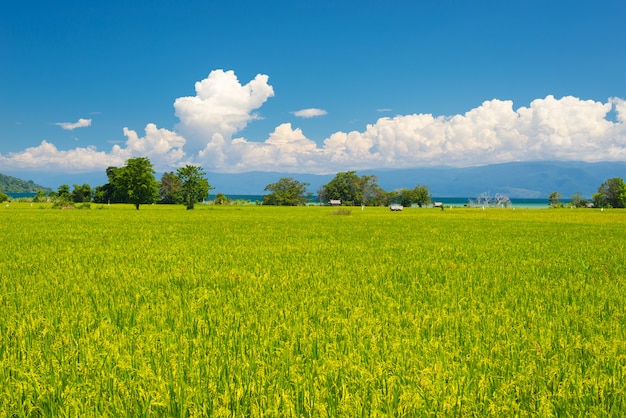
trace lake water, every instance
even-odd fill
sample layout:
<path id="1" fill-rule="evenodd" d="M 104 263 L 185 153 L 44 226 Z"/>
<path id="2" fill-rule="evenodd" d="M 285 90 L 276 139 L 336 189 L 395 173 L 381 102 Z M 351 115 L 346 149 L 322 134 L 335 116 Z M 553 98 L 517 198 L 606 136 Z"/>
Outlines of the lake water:
<path id="1" fill-rule="evenodd" d="M 522 208 L 548 208 L 549 204 L 547 199 L 512 198 L 511 198 L 512 205 L 509 207 Z M 469 206 L 469 202 L 470 198 L 465 197 L 434 197 L 432 201 L 442 202 L 445 207 L 458 207 Z M 233 201 L 238 200 L 249 201 L 253 203 L 262 201 L 262 195 L 227 195 L 226 196 Z M 35 193 L 5 193 L 13 199 L 20 198 L 31 198 L 35 196 Z M 317 196 L 313 196 L 311 200 L 312 204 L 318 203 Z M 213 200 L 216 196 L 213 194 L 209 196 L 209 200 Z M 561 199 L 561 202 L 566 203 L 570 200 L 568 199 Z"/>

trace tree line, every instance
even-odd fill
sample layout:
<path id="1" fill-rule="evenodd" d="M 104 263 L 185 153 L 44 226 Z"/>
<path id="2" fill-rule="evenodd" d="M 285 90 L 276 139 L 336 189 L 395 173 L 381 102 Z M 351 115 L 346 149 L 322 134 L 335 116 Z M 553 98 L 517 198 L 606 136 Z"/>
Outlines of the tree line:
<path id="1" fill-rule="evenodd" d="M 149 159 L 144 157 L 129 158 L 123 167 L 108 167 L 106 171 L 108 183 L 98 186 L 93 190 L 89 184 L 75 185 L 72 191 L 68 184 L 61 185 L 57 192 L 52 191 L 47 195 L 40 189 L 32 201 L 44 201 L 50 198 L 60 203 L 87 203 L 92 201 L 96 203 L 132 203 L 138 210 L 141 204 L 161 203 L 166 204 L 184 204 L 189 209 L 194 209 L 195 204 L 208 199 L 211 186 L 202 167 L 187 164 L 173 172 L 164 172 L 160 182 L 156 180 L 153 166 Z M 339 172 L 333 179 L 318 190 L 319 203 L 339 202 L 345 206 L 387 206 L 393 203 L 408 207 L 416 204 L 420 207 L 427 205 L 432 201 L 428 186 L 419 184 L 411 189 L 402 188 L 394 191 L 385 191 L 379 186 L 375 175 L 357 175 L 356 171 Z M 303 205 L 311 200 L 313 194 L 307 191 L 308 183 L 300 182 L 290 177 L 285 177 L 265 187 L 266 194 L 262 198 L 262 205 L 292 206 Z M 592 206 L 602 208 L 626 208 L 626 185 L 622 178 L 611 178 L 602 183 L 592 198 Z M 587 207 L 591 203 L 578 194 L 572 196 L 571 204 L 578 207 Z M 560 193 L 554 192 L 549 197 L 550 206 L 559 206 Z M 227 198 L 219 192 L 214 203 L 222 204 L 227 202 Z M 0 201 L 8 200 L 8 196 L 0 192 Z"/>

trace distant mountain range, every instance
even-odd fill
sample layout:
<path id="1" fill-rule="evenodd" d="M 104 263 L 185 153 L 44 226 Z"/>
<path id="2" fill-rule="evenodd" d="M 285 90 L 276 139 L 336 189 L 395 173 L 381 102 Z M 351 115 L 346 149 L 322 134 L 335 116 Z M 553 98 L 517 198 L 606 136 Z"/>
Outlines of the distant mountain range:
<path id="1" fill-rule="evenodd" d="M 433 197 L 476 197 L 485 191 L 491 195 L 502 193 L 514 198 L 545 198 L 555 190 L 567 198 L 578 192 L 584 197 L 590 197 L 606 179 L 616 177 L 626 178 L 626 162 L 606 162 L 594 163 L 553 161 L 555 162 L 529 162 L 507 163 L 465 168 L 443 167 L 400 169 L 358 170 L 357 175 L 377 175 L 380 187 L 389 191 L 401 188 L 412 188 L 419 184 L 428 186 Z M 221 192 L 227 194 L 256 195 L 263 194 L 265 186 L 278 180 L 282 177 L 292 177 L 298 181 L 310 183 L 308 190 L 316 195 L 320 187 L 330 181 L 335 175 L 318 175 L 263 172 L 251 172 L 238 174 L 208 173 L 209 183 L 216 188 L 213 192 Z"/>
<path id="2" fill-rule="evenodd" d="M 503 193 L 512 198 L 545 198 L 555 190 L 567 199 L 579 191 L 583 197 L 590 197 L 606 179 L 617 177 L 626 178 L 626 162 L 601 162 L 595 163 L 552 161 L 541 162 L 529 162 L 507 163 L 464 168 L 442 167 L 399 169 L 357 170 L 358 175 L 377 175 L 380 187 L 389 191 L 401 188 L 412 188 L 419 184 L 428 186 L 434 197 L 475 197 L 485 192 L 490 194 Z M 291 177 L 301 182 L 309 183 L 308 191 L 316 194 L 320 187 L 331 180 L 336 174 L 323 175 L 271 172 L 250 172 L 238 174 L 212 173 L 208 171 L 207 176 L 214 189 L 210 194 L 221 193 L 229 195 L 263 195 L 265 186 L 277 181 L 282 177 Z M 93 187 L 107 183 L 106 172 L 58 175 L 53 176 L 39 173 L 30 173 L 35 180 L 56 190 L 60 184 L 91 184 Z M 42 187 L 30 181 L 22 181 L 37 190 Z M 0 182 L 0 191 L 11 192 L 3 189 Z"/>

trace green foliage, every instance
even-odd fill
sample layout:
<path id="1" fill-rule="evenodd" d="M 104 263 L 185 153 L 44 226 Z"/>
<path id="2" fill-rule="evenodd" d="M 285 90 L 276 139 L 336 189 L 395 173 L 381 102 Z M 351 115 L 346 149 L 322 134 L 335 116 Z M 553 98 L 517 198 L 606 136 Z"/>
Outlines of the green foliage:
<path id="1" fill-rule="evenodd" d="M 43 190 L 48 192 L 52 189 L 45 187 L 35 184 L 32 180 L 25 181 L 15 177 L 0 174 L 0 191 L 7 193 L 34 193 L 39 190 Z"/>
<path id="2" fill-rule="evenodd" d="M 626 185 L 622 178 L 612 178 L 607 180 L 599 186 L 598 191 L 593 197 L 594 206 L 603 208 L 607 207 L 618 208 L 626 208 Z"/>
<path id="3" fill-rule="evenodd" d="M 166 204 L 178 204 L 184 201 L 181 193 L 182 191 L 182 185 L 181 180 L 175 173 L 171 172 L 165 172 L 162 177 L 159 188 L 159 203 Z"/>
<path id="4" fill-rule="evenodd" d="M 128 159 L 123 167 L 113 171 L 113 196 L 119 196 L 122 202 L 132 203 L 138 211 L 141 204 L 147 204 L 154 203 L 158 197 L 159 185 L 154 176 L 155 171 L 152 164 L 148 158 L 142 157 Z"/>
<path id="5" fill-rule="evenodd" d="M 309 184 L 307 183 L 302 183 L 292 178 L 281 178 L 278 182 L 267 185 L 264 190 L 272 192 L 263 196 L 263 205 L 284 206 L 296 206 L 306 204 L 307 198 L 305 197 L 306 189 Z"/>
<path id="6" fill-rule="evenodd" d="M 561 202 L 560 203 L 560 198 L 562 198 L 561 194 L 555 191 L 550 194 L 548 199 L 549 201 L 549 205 L 554 208 L 563 206 Z"/>
<path id="7" fill-rule="evenodd" d="M 418 185 L 413 189 L 408 190 L 403 188 L 399 190 L 396 194 L 396 199 L 402 206 L 407 207 L 411 207 L 414 202 L 420 207 L 427 205 L 431 202 L 431 195 L 427 186 Z"/>
<path id="8" fill-rule="evenodd" d="M 570 207 L 579 208 L 585 208 L 588 206 L 589 202 L 588 200 L 583 198 L 581 194 L 581 193 L 578 192 L 571 196 L 571 200 L 569 204 Z"/>
<path id="9" fill-rule="evenodd" d="M 180 179 L 181 187 L 180 194 L 188 209 L 194 209 L 195 203 L 201 202 L 209 197 L 209 192 L 212 188 L 205 176 L 204 170 L 200 167 L 191 165 L 186 165 L 186 166 L 179 168 L 176 175 Z"/>
<path id="10" fill-rule="evenodd" d="M 86 202 L 90 202 L 92 200 L 92 196 L 93 192 L 91 186 L 88 184 L 84 184 L 81 186 L 74 184 L 73 186 L 73 190 L 71 194 L 71 200 L 76 203 Z"/>
<path id="11" fill-rule="evenodd" d="M 217 193 L 216 195 L 213 203 L 216 205 L 223 205 L 230 204 L 231 201 L 222 193 Z"/>
<path id="12" fill-rule="evenodd" d="M 59 186 L 56 196 L 56 199 L 62 202 L 70 202 L 72 201 L 71 197 L 72 197 L 70 190 L 70 186 L 66 184 L 63 184 Z"/>
<path id="13" fill-rule="evenodd" d="M 331 200 L 341 200 L 342 204 L 347 205 L 384 205 L 388 204 L 391 196 L 384 192 L 377 183 L 377 177 L 374 175 L 364 175 L 359 177 L 355 171 L 339 172 L 329 183 L 328 183 L 319 190 L 320 200 L 327 202 Z"/>
<path id="14" fill-rule="evenodd" d="M 10 200 L 10 197 L 4 193 L 0 191 L 0 203 L 5 202 Z"/>
<path id="15" fill-rule="evenodd" d="M 624 280 L 626 212 L 618 211 L 481 210 L 421 211 L 418 216 L 395 216 L 385 208 L 352 211 L 352 216 L 329 216 L 336 208 L 317 207 L 201 206 L 193 213 L 162 205 L 149 206 L 139 218 L 130 205 L 112 205 L 109 210 L 42 211 L 12 204 L 10 210 L 0 210 L 0 331 L 0 409 L 5 416 L 373 416 L 615 416 L 626 416 L 625 361 L 626 284 Z"/>
<path id="16" fill-rule="evenodd" d="M 33 202 L 39 203 L 48 201 L 48 198 L 43 190 L 39 189 L 36 194 L 33 198 Z"/>

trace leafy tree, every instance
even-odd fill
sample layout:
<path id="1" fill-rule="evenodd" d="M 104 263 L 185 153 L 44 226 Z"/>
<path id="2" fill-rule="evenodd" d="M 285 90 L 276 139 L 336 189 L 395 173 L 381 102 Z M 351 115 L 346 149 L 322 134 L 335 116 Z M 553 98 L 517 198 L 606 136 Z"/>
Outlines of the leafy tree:
<path id="1" fill-rule="evenodd" d="M 182 185 L 181 180 L 175 173 L 171 172 L 165 172 L 161 179 L 159 190 L 159 203 L 170 204 L 175 204 L 182 203 L 183 199 L 181 194 L 182 190 Z"/>
<path id="2" fill-rule="evenodd" d="M 562 195 L 559 193 L 555 191 L 550 194 L 548 198 L 549 199 L 549 203 L 551 207 L 558 207 L 562 206 L 560 202 L 560 198 L 562 198 Z"/>
<path id="3" fill-rule="evenodd" d="M 0 191 L 0 203 L 8 201 L 11 198 L 8 195 Z"/>
<path id="4" fill-rule="evenodd" d="M 209 197 L 209 192 L 212 188 L 206 179 L 204 171 L 201 167 L 190 165 L 186 165 L 186 166 L 179 168 L 176 173 L 181 183 L 181 193 L 182 198 L 185 203 L 188 210 L 193 209 L 196 202 L 201 202 Z"/>
<path id="5" fill-rule="evenodd" d="M 598 192 L 593 195 L 594 206 L 599 207 L 626 208 L 626 185 L 622 178 L 612 178 L 607 180 L 598 188 Z"/>
<path id="6" fill-rule="evenodd" d="M 41 189 L 39 189 L 33 199 L 33 202 L 37 203 L 40 202 L 46 202 L 47 200 L 47 198 L 45 192 Z"/>
<path id="7" fill-rule="evenodd" d="M 426 205 L 431 202 L 431 195 L 429 192 L 428 186 L 417 185 L 414 189 L 400 189 L 397 193 L 397 199 L 402 206 L 410 207 L 413 203 L 417 203 L 420 208 Z"/>
<path id="8" fill-rule="evenodd" d="M 223 205 L 228 204 L 230 203 L 230 199 L 229 199 L 222 193 L 217 193 L 216 198 L 215 196 L 214 204 Z"/>
<path id="9" fill-rule="evenodd" d="M 328 183 L 321 188 L 319 192 L 321 201 L 341 200 L 343 205 L 354 205 L 357 199 L 357 193 L 359 186 L 359 178 L 355 171 L 350 171 L 346 172 L 340 172 Z"/>
<path id="10" fill-rule="evenodd" d="M 91 186 L 88 184 L 84 184 L 81 186 L 74 184 L 73 189 L 71 196 L 72 201 L 77 203 L 84 202 L 90 202 L 92 199 L 92 194 L 93 192 Z"/>
<path id="11" fill-rule="evenodd" d="M 117 175 L 120 168 L 111 166 L 106 169 L 106 173 L 108 178 L 108 183 L 104 185 L 96 187 L 94 195 L 94 202 L 99 203 L 120 203 L 124 201 L 123 197 L 120 192 L 116 188 L 115 184 Z"/>
<path id="12" fill-rule="evenodd" d="M 302 183 L 292 178 L 281 178 L 278 182 L 267 185 L 264 190 L 272 193 L 263 196 L 263 205 L 292 206 L 302 205 L 306 203 L 307 199 L 304 194 L 306 193 L 306 188 L 310 183 Z"/>
<path id="13" fill-rule="evenodd" d="M 158 189 L 159 185 L 154 176 L 155 171 L 152 164 L 148 158 L 142 157 L 132 158 L 127 160 L 125 166 L 115 171 L 113 178 L 114 194 L 118 193 L 122 196 L 124 201 L 134 204 L 138 211 L 141 204 L 147 204 L 155 202 L 158 197 Z"/>
<path id="14" fill-rule="evenodd" d="M 319 190 L 320 200 L 324 201 L 335 200 L 341 200 L 343 204 L 350 205 L 358 205 L 373 204 L 382 201 L 383 194 L 377 183 L 377 177 L 374 175 L 366 175 L 359 177 L 355 171 L 339 172 L 329 183 L 328 183 Z"/>
<path id="15" fill-rule="evenodd" d="M 432 201 L 432 195 L 430 194 L 428 186 L 424 185 L 417 185 L 414 189 L 416 201 L 414 202 L 418 204 L 419 208 L 420 207 L 427 205 Z"/>
<path id="16" fill-rule="evenodd" d="M 589 203 L 587 199 L 582 198 L 581 194 L 582 193 L 578 192 L 571 196 L 571 201 L 569 205 L 573 207 L 579 208 L 583 208 L 587 207 L 588 203 Z"/>
<path id="17" fill-rule="evenodd" d="M 60 185 L 57 192 L 57 196 L 58 200 L 65 201 L 70 201 L 71 197 L 70 186 L 66 184 L 61 184 L 63 185 Z"/>

